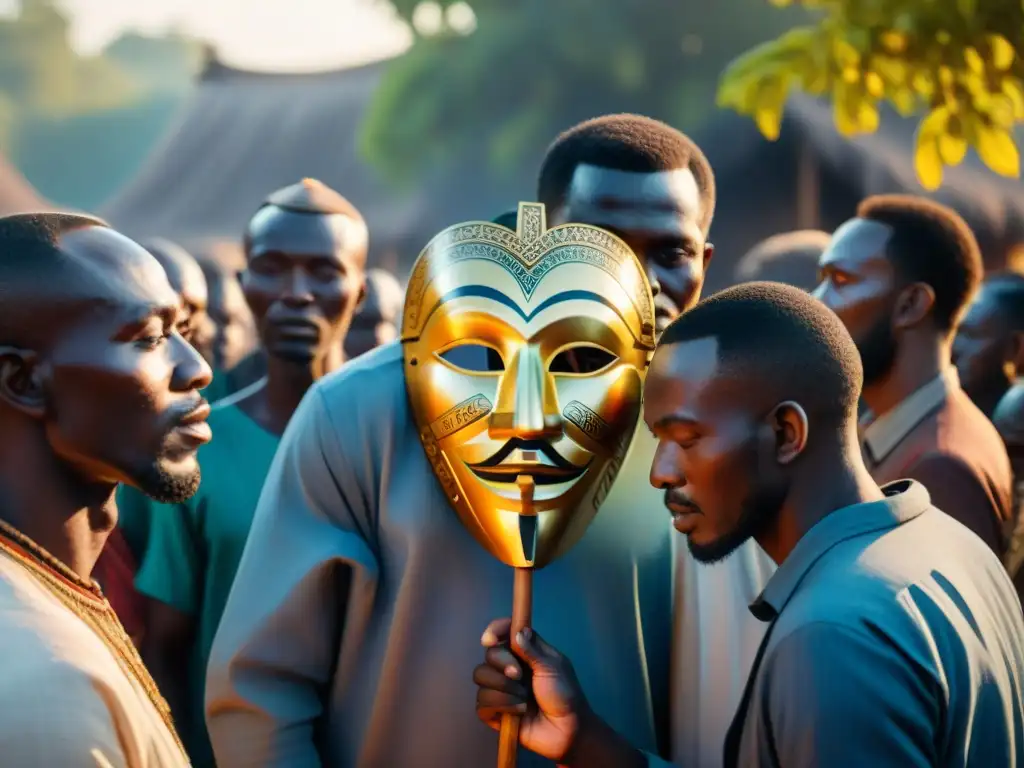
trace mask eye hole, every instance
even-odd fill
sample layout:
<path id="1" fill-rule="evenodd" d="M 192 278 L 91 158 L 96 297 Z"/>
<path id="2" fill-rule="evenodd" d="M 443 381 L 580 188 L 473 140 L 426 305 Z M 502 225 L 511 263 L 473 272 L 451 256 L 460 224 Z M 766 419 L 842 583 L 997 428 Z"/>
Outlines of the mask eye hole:
<path id="1" fill-rule="evenodd" d="M 442 352 L 437 353 L 437 356 L 451 367 L 461 371 L 473 373 L 497 373 L 505 370 L 504 363 L 499 352 L 492 347 L 478 343 L 468 342 L 453 346 Z"/>
<path id="2" fill-rule="evenodd" d="M 565 374 L 592 375 L 604 370 L 616 362 L 619 358 L 602 348 L 590 344 L 586 345 L 577 345 L 562 350 L 551 361 L 549 371 L 554 374 Z"/>

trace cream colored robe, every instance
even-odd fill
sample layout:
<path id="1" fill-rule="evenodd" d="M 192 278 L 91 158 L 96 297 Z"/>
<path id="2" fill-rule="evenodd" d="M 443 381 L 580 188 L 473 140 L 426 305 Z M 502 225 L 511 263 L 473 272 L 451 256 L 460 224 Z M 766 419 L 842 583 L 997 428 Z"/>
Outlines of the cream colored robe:
<path id="1" fill-rule="evenodd" d="M 265 484 L 248 543 L 212 650 L 207 686 L 207 718 L 219 768 L 306 768 L 323 765 L 339 768 L 481 768 L 496 763 L 497 735 L 477 721 L 472 670 L 481 660 L 480 634 L 490 619 L 510 614 L 512 574 L 472 539 L 448 505 L 426 460 L 407 405 L 400 344 L 394 343 L 361 357 L 313 387 L 292 419 Z M 648 484 L 649 457 L 640 449 L 640 472 L 631 454 L 624 474 L 583 539 L 565 557 L 535 575 L 534 627 L 570 657 L 594 709 L 638 747 L 652 752 L 665 742 L 670 719 L 674 533 L 658 492 Z M 339 574 L 348 567 L 353 577 L 347 593 L 338 590 Z M 522 753 L 519 766 L 551 765 L 532 754 Z M 704 614 L 728 613 L 729 605 L 708 606 Z M 745 680 L 744 662 L 738 659 L 735 674 Z M 710 687 L 716 691 L 732 684 L 715 680 Z M 690 622 L 674 629 L 691 632 Z M 701 680 L 686 669 L 686 680 Z"/>
<path id="2" fill-rule="evenodd" d="M 143 688 L 123 671 L 111 650 L 89 626 L 56 599 L 28 569 L 0 552 L 0 764 L 5 768 L 184 768 L 188 763 Z"/>

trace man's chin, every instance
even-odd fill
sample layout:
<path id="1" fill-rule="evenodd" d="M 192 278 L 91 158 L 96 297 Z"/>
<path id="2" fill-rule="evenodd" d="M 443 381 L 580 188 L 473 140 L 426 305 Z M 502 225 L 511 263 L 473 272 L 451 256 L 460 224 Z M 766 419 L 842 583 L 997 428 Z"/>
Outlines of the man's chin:
<path id="1" fill-rule="evenodd" d="M 159 503 L 168 504 L 177 504 L 186 502 L 194 496 L 200 486 L 201 474 L 198 463 L 193 461 L 189 468 L 178 468 L 170 469 L 159 465 L 155 466 L 137 478 L 130 484 L 149 498 Z"/>
<path id="2" fill-rule="evenodd" d="M 705 543 L 696 543 L 692 537 L 688 536 L 687 541 L 690 553 L 697 562 L 704 564 L 714 564 L 725 559 L 748 540 L 749 536 L 727 535 Z"/>

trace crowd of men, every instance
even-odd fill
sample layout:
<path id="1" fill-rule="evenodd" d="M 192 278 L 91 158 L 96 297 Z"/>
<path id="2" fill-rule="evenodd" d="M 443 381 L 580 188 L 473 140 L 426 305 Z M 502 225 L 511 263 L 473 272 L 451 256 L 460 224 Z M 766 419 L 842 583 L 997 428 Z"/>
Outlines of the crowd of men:
<path id="1" fill-rule="evenodd" d="M 556 138 L 539 169 L 537 195 L 551 223 L 586 223 L 617 235 L 632 250 L 649 278 L 658 340 L 644 387 L 644 411 L 622 469 L 588 532 L 565 556 L 536 573 L 535 630 L 509 631 L 510 572 L 463 529 L 431 471 L 407 401 L 400 333 L 403 290 L 396 277 L 366 265 L 371 231 L 343 194 L 309 178 L 269 194 L 239 237 L 246 257 L 241 269 L 158 238 L 138 244 L 87 215 L 43 213 L 0 217 L 0 698 L 0 766 L 76 767 L 480 768 L 494 762 L 501 716 L 522 714 L 520 765 L 810 768 L 814 766 L 1024 766 L 1024 536 L 1020 535 L 1024 436 L 1024 276 L 1006 271 L 985 276 L 975 236 L 956 212 L 911 195 L 869 197 L 836 232 L 781 233 L 740 260 L 735 287 L 700 301 L 713 256 L 714 174 L 697 145 L 664 123 L 633 115 L 611 115 L 582 123 Z M 515 213 L 494 218 L 515 230 Z"/>

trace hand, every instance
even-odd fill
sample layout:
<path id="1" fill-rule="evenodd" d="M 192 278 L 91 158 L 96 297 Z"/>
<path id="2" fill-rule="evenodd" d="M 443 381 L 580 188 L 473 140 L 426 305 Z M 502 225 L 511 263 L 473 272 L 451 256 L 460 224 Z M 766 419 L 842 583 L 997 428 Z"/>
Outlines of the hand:
<path id="1" fill-rule="evenodd" d="M 570 662 L 528 627 L 510 640 L 511 619 L 505 618 L 492 622 L 482 636 L 481 643 L 486 649 L 485 662 L 474 669 L 474 681 L 479 687 L 477 698 L 477 712 L 482 721 L 496 730 L 500 729 L 501 715 L 506 714 L 521 714 L 520 744 L 527 749 L 556 762 L 562 761 L 574 746 L 582 727 L 590 718 L 591 712 Z"/>

